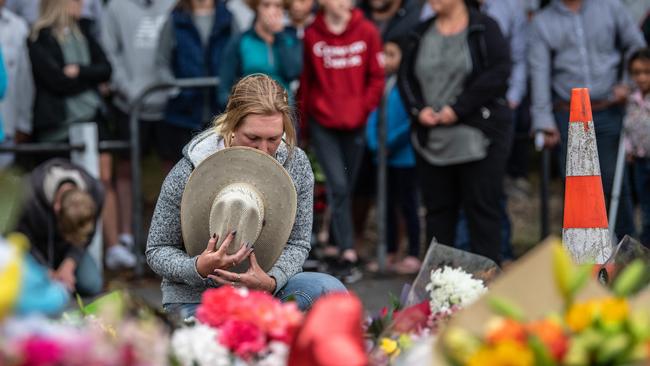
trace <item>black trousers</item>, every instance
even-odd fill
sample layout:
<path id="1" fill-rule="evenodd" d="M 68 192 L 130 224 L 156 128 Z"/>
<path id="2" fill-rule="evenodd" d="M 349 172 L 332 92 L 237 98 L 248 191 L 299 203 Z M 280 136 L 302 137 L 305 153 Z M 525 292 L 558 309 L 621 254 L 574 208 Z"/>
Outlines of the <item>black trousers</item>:
<path id="1" fill-rule="evenodd" d="M 498 263 L 501 240 L 501 220 L 500 201 L 502 193 L 502 186 L 509 150 L 505 139 L 498 139 L 490 145 L 486 158 L 474 162 L 445 166 L 434 166 L 418 155 L 417 160 L 418 175 L 423 202 L 426 208 L 426 242 L 428 246 L 434 237 L 442 244 L 453 246 L 455 242 L 456 228 L 460 208 L 463 208 L 467 218 L 472 252 L 488 257 Z"/>
<path id="2" fill-rule="evenodd" d="M 418 199 L 416 169 L 410 168 L 388 167 L 388 180 L 386 229 L 388 238 L 387 251 L 393 254 L 397 252 L 399 239 L 398 234 L 398 214 L 401 213 L 405 221 L 408 237 L 408 255 L 418 257 L 420 246 L 420 224 L 418 214 Z"/>

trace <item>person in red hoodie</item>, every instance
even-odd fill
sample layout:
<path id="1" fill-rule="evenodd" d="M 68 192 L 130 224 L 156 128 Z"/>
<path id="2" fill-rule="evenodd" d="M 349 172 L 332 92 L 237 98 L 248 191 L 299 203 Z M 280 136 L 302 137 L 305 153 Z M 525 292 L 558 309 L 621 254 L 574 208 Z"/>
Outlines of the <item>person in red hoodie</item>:
<path id="1" fill-rule="evenodd" d="M 351 193 L 364 149 L 364 130 L 369 112 L 378 107 L 383 91 L 384 81 L 381 38 L 374 25 L 364 17 L 361 11 L 353 7 L 351 0 L 319 0 L 321 10 L 312 24 L 306 29 L 304 37 L 304 68 L 300 81 L 298 100 L 302 114 L 301 131 L 303 138 L 308 139 L 326 176 L 328 191 L 328 199 L 332 212 L 332 236 L 338 247 L 339 259 L 336 273 L 348 284 L 357 280 L 362 276 L 357 266 L 359 257 L 353 246 L 354 234 L 351 212 Z"/>

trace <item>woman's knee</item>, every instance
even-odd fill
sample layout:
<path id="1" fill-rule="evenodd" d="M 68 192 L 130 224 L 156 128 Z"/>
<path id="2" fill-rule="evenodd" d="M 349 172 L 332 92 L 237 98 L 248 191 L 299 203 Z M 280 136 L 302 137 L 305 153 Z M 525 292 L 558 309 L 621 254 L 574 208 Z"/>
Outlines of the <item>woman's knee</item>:
<path id="1" fill-rule="evenodd" d="M 332 276 L 327 274 L 314 272 L 302 272 L 292 277 L 287 284 L 278 294 L 279 298 L 284 301 L 295 301 L 298 306 L 301 310 L 308 310 L 319 297 L 331 292 L 343 292 L 348 290 L 339 280 Z"/>

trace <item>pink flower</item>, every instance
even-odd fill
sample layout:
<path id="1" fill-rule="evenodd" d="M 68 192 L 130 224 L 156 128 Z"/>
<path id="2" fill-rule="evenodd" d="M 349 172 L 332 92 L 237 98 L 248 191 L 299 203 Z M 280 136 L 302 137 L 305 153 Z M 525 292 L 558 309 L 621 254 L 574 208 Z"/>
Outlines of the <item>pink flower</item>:
<path id="1" fill-rule="evenodd" d="M 235 321 L 252 324 L 262 332 L 267 338 L 289 344 L 293 338 L 296 330 L 303 321 L 303 315 L 298 309 L 295 303 L 288 303 L 284 304 L 266 292 L 241 290 L 227 286 L 223 286 L 218 288 L 205 291 L 203 295 L 202 302 L 197 311 L 197 318 L 204 324 L 219 328 L 228 321 Z"/>
<path id="2" fill-rule="evenodd" d="M 37 336 L 33 336 L 26 339 L 22 345 L 22 355 L 24 355 L 22 366 L 45 366 L 54 365 L 62 361 L 63 353 L 63 349 L 55 340 Z"/>
<path id="3" fill-rule="evenodd" d="M 257 327 L 250 323 L 233 320 L 231 321 L 227 321 L 220 327 L 219 342 L 228 348 L 244 360 L 248 360 L 254 355 L 262 351 L 266 345 L 266 338 L 263 332 Z"/>

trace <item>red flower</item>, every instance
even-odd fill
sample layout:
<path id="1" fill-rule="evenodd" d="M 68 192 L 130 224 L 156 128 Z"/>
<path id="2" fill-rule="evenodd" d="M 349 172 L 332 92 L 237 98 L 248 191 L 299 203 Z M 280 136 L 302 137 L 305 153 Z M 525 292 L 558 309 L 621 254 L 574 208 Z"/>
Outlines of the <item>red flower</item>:
<path id="1" fill-rule="evenodd" d="M 62 361 L 63 353 L 62 347 L 54 340 L 38 336 L 34 336 L 25 340 L 22 346 L 22 355 L 24 355 L 22 366 L 45 366 L 54 365 Z"/>
<path id="2" fill-rule="evenodd" d="M 431 313 L 430 305 L 428 301 L 424 301 L 420 303 L 409 307 L 400 311 L 395 311 L 393 315 L 394 322 L 393 323 L 393 329 L 398 332 L 403 333 L 415 332 L 427 327 L 427 323 Z"/>
<path id="3" fill-rule="evenodd" d="M 231 321 L 226 321 L 220 329 L 219 342 L 228 348 L 233 352 L 244 360 L 248 360 L 254 355 L 262 351 L 266 345 L 266 338 L 262 331 L 254 325 L 250 323 L 233 320 Z"/>
<path id="4" fill-rule="evenodd" d="M 487 338 L 488 343 L 495 344 L 507 340 L 512 340 L 523 345 L 526 341 L 527 334 L 524 325 L 512 319 L 503 319 L 492 329 L 488 331 Z"/>
<path id="5" fill-rule="evenodd" d="M 302 322 L 303 316 L 294 303 L 288 303 L 284 304 L 266 292 L 235 289 L 229 286 L 223 286 L 216 289 L 211 289 L 204 292 L 201 304 L 197 310 L 197 318 L 203 323 L 219 329 L 227 322 L 234 321 L 252 324 L 262 332 L 266 338 L 280 341 L 289 344 L 293 338 L 295 331 Z"/>
<path id="6" fill-rule="evenodd" d="M 541 342 L 545 345 L 554 360 L 561 361 L 569 347 L 569 341 L 562 328 L 560 325 L 554 322 L 546 320 L 542 320 L 529 323 L 526 327 L 529 333 L 538 337 Z"/>

